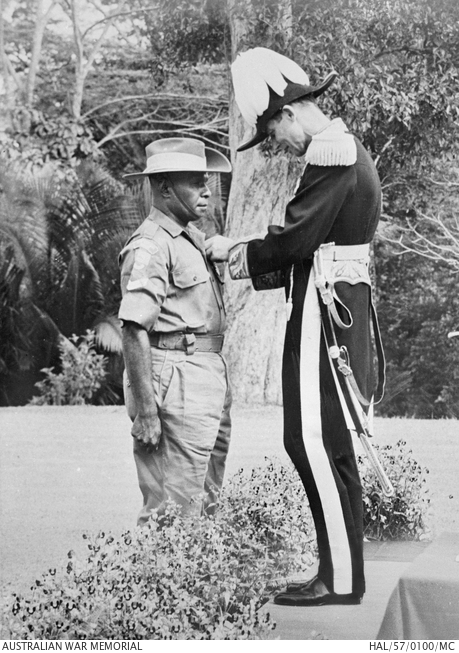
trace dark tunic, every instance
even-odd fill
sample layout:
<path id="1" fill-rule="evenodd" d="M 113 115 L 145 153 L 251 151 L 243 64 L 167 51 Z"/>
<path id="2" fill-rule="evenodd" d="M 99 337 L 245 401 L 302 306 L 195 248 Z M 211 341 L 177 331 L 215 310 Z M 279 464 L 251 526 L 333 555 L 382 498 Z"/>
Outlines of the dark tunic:
<path id="1" fill-rule="evenodd" d="M 250 241 L 247 246 L 247 266 L 252 277 L 282 269 L 286 271 L 287 295 L 290 290 L 290 270 L 293 265 L 293 312 L 287 325 L 283 362 L 284 440 L 286 449 L 299 472 L 309 499 L 316 526 L 320 558 L 319 575 L 330 591 L 342 592 L 337 585 L 330 546 L 331 537 L 324 513 L 324 501 L 305 449 L 301 410 L 301 347 L 305 296 L 311 270 L 313 254 L 321 244 L 333 242 L 337 245 L 353 245 L 369 243 L 374 235 L 380 215 L 381 201 L 380 184 L 373 160 L 356 138 L 357 158 L 353 165 L 322 166 L 307 164 L 294 198 L 287 205 L 284 227 L 269 226 L 267 237 Z M 320 407 L 323 443 L 338 493 L 348 539 L 352 569 L 352 591 L 360 595 L 364 594 L 362 514 L 361 486 L 350 434 L 344 419 L 322 334 L 320 346 Z M 371 290 L 368 284 L 339 282 L 334 289 L 353 316 L 353 326 L 346 331 L 337 329 L 338 345 L 347 345 L 354 374 L 362 392 L 369 400 L 374 391 L 373 355 L 370 334 L 370 312 Z"/>

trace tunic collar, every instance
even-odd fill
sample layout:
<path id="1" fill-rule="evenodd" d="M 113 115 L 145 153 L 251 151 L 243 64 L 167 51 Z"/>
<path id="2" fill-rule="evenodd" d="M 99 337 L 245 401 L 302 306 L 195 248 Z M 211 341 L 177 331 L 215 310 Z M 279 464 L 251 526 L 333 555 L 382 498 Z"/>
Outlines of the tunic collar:
<path id="1" fill-rule="evenodd" d="M 176 222 L 164 213 L 155 207 L 152 207 L 148 218 L 157 224 L 158 224 L 170 234 L 174 238 L 184 233 L 201 251 L 205 251 L 205 235 L 190 222 L 186 227 L 183 227 Z"/>
<path id="2" fill-rule="evenodd" d="M 148 218 L 149 219 L 158 224 L 170 234 L 174 238 L 181 234 L 184 228 L 177 223 L 164 213 L 155 207 L 152 207 Z"/>

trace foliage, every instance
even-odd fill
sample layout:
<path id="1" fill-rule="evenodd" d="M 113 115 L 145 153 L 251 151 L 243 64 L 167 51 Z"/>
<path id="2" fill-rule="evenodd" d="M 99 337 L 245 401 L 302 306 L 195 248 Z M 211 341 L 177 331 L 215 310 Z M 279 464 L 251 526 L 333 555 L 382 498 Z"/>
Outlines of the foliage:
<path id="1" fill-rule="evenodd" d="M 125 243 L 146 216 L 151 199 L 143 183 L 126 188 L 98 164 L 84 161 L 66 179 L 54 174 L 57 168 L 50 165 L 39 173 L 22 170 L 17 162 L 0 168 L 0 249 L 9 253 L 0 269 L 0 299 L 3 309 L 0 327 L 8 337 L 0 343 L 0 385 L 6 405 L 10 399 L 22 403 L 29 398 L 30 388 L 24 386 L 24 396 L 14 399 L 11 391 L 4 388 L 9 385 L 19 386 L 14 372 L 26 369 L 36 371 L 54 364 L 57 357 L 57 340 L 60 335 L 67 337 L 74 333 L 80 334 L 91 328 L 97 329 L 97 345 L 105 351 L 120 352 L 121 335 L 117 315 L 121 296 L 119 278 L 118 255 Z M 209 182 L 213 195 L 207 216 L 199 226 L 209 234 L 222 230 L 225 189 L 216 175 L 211 175 Z M 116 361 L 111 359 L 109 368 L 114 371 L 110 382 L 121 386 Z"/>
<path id="2" fill-rule="evenodd" d="M 21 369 L 25 362 L 30 344 L 28 337 L 28 331 L 25 321 L 25 308 L 21 301 L 20 294 L 20 287 L 24 273 L 14 262 L 14 253 L 11 247 L 4 247 L 2 253 L 2 263 L 0 267 L 0 388 L 8 375 L 8 369 Z"/>
<path id="3" fill-rule="evenodd" d="M 65 176 L 68 172 L 68 168 L 75 168 L 81 160 L 91 155 L 97 157 L 99 153 L 92 133 L 88 125 L 65 114 L 56 116 L 50 115 L 36 109 L 28 109 L 23 106 L 13 112 L 9 138 L 5 141 L 3 149 L 4 156 L 12 160 L 20 159 L 23 165 L 32 165 L 42 167 L 52 161 L 57 167 L 60 174 Z"/>
<path id="4" fill-rule="evenodd" d="M 30 598 L 16 596 L 5 618 L 8 637 L 23 639 L 173 639 L 259 639 L 274 626 L 271 619 L 256 612 L 261 602 L 260 584 L 250 565 L 237 566 L 239 548 L 253 549 L 250 542 L 240 530 L 237 539 L 227 538 L 219 522 L 202 519 L 193 525 L 181 518 L 171 506 L 166 513 L 167 525 L 160 529 L 153 519 L 146 528 L 124 533 L 119 541 L 102 533 L 89 541 L 90 554 L 84 566 L 77 565 L 70 551 L 66 574 L 51 571 L 35 584 Z"/>
<path id="5" fill-rule="evenodd" d="M 66 159 L 70 148 L 84 155 L 91 151 L 90 137 L 93 133 L 97 148 L 109 152 L 108 162 L 122 169 L 130 158 L 133 162 L 143 155 L 143 146 L 152 135 L 195 134 L 227 148 L 228 110 L 227 65 L 231 59 L 230 24 L 238 20 L 244 27 L 243 48 L 262 45 L 294 57 L 317 80 L 333 68 L 341 75 L 321 102 L 324 107 L 343 116 L 351 129 L 360 137 L 377 158 L 391 210 L 397 197 L 403 199 L 409 170 L 426 168 L 435 156 L 451 149 L 458 118 L 458 59 L 457 48 L 459 8 L 453 0 L 397 0 L 383 3 L 378 0 L 318 0 L 298 1 L 234 0 L 229 4 L 224 0 L 157 0 L 147 5 L 137 0 L 116 19 L 116 38 L 106 40 L 86 77 L 83 115 L 80 123 L 65 118 L 67 125 L 55 130 L 56 142 L 49 142 L 49 151 L 60 152 L 59 139 Z M 46 141 L 52 137 L 49 129 L 68 109 L 68 98 L 74 83 L 74 64 L 68 54 L 76 48 L 66 29 L 76 18 L 64 15 L 50 23 L 45 32 L 35 107 L 29 107 L 23 111 L 40 110 L 42 118 L 34 120 Z M 31 56 L 23 25 L 34 28 L 30 13 L 21 1 L 5 24 L 5 51 L 17 76 L 27 71 Z M 94 19 L 84 36 L 97 27 L 96 14 L 87 14 Z"/>
<path id="6" fill-rule="evenodd" d="M 12 363 L 2 381 L 6 404 L 13 400 L 22 403 L 28 399 L 29 387 L 24 385 L 25 396 L 17 397 L 12 388 L 18 386 L 17 373 L 26 366 L 32 372 L 54 365 L 57 357 L 57 343 L 60 335 L 67 337 L 74 333 L 84 333 L 117 313 L 120 300 L 118 255 L 125 242 L 146 215 L 142 191 L 128 192 L 101 167 L 87 162 L 78 167 L 73 175 L 65 179 L 53 175 L 55 169 L 52 165 L 39 173 L 25 171 L 15 165 L 0 168 L 0 249 L 10 252 L 11 266 L 1 266 L 0 287 L 7 288 L 2 295 L 4 321 L 1 328 L 6 328 L 7 315 L 9 332 L 16 335 L 2 344 L 2 359 Z M 12 265 L 16 266 L 18 283 L 8 286 Z M 14 352 L 18 347 L 26 352 L 21 357 L 21 366 Z"/>
<path id="7" fill-rule="evenodd" d="M 406 449 L 406 442 L 400 439 L 394 447 L 387 445 L 382 447 L 374 446 L 378 452 L 381 463 L 394 487 L 396 493 L 391 497 L 386 497 L 382 492 L 375 473 L 372 467 L 366 458 L 358 455 L 358 462 L 364 493 L 364 534 L 367 538 L 380 541 L 391 540 L 418 540 L 426 536 L 427 530 L 427 522 L 430 500 L 426 484 L 427 469 L 420 466 L 411 456 L 412 451 Z"/>
<path id="8" fill-rule="evenodd" d="M 102 532 L 95 536 L 86 536 L 89 553 L 85 561 L 78 560 L 73 552 L 69 552 L 66 569 L 52 569 L 35 583 L 28 595 L 13 594 L 3 605 L 3 638 L 23 639 L 266 639 L 275 625 L 270 616 L 258 611 L 270 594 L 285 584 L 287 577 L 309 568 L 315 557 L 315 535 L 311 516 L 300 480 L 294 469 L 268 460 L 266 467 L 255 468 L 248 477 L 239 471 L 223 489 L 218 511 L 211 517 L 192 518 L 181 515 L 177 506 L 169 504 L 162 515 L 154 515 L 146 527 L 125 532 L 117 539 Z M 379 451 L 397 491 L 395 499 L 390 502 L 382 498 L 373 473 L 364 462 L 360 461 L 366 493 L 364 504 L 367 536 L 383 539 L 396 538 L 417 539 L 424 530 L 425 511 L 428 505 L 424 486 L 424 472 L 406 450 L 402 441 L 395 448 L 385 447 Z"/>
<path id="9" fill-rule="evenodd" d="M 24 102 L 24 86 L 37 54 L 32 52 L 31 36 L 37 28 L 38 18 L 24 0 L 19 0 L 14 10 L 5 14 L 5 56 L 11 65 L 3 72 L 8 79 L 6 86 L 17 89 L 10 102 L 7 133 L 4 147 L 10 155 L 38 164 L 61 157 L 62 166 L 71 165 L 88 156 L 100 157 L 115 176 L 137 170 L 144 164 L 144 146 L 154 138 L 178 134 L 199 136 L 219 147 L 227 148 L 227 83 L 225 61 L 226 16 L 223 1 L 192 2 L 134 1 L 112 18 L 116 26 L 102 42 L 97 41 L 113 10 L 95 2 L 79 0 L 54 9 L 46 26 L 39 56 L 34 103 Z M 79 102 L 81 78 L 84 75 L 84 93 Z M 74 16 L 70 10 L 72 4 L 76 9 Z M 97 49 L 97 57 L 90 56 Z"/>
<path id="10" fill-rule="evenodd" d="M 86 11 L 85 26 L 73 25 L 65 2 L 46 25 L 33 104 L 28 105 L 20 92 L 13 93 L 5 149 L 13 158 L 46 166 L 50 160 L 58 165 L 69 185 L 58 192 L 67 197 L 80 161 L 97 155 L 114 177 L 143 168 L 145 145 L 155 138 L 176 135 L 195 135 L 228 152 L 229 61 L 232 55 L 230 29 L 238 20 L 243 27 L 242 48 L 262 45 L 286 54 L 304 66 L 314 84 L 334 67 L 340 76 L 319 102 L 327 113 L 340 115 L 374 155 L 383 184 L 385 225 L 397 239 L 402 232 L 411 246 L 412 227 L 438 247 L 445 245 L 443 225 L 456 237 L 457 196 L 452 185 L 441 188 L 457 157 L 459 4 L 454 0 L 284 0 L 156 0 L 151 3 L 135 0 L 117 18 L 112 37 L 104 41 L 86 76 L 81 118 L 73 116 L 69 100 L 74 96 L 76 71 L 89 52 L 75 47 L 72 26 L 84 36 L 86 48 L 106 22 L 97 20 L 110 5 L 98 3 L 96 15 Z M 438 271 L 432 284 L 426 267 L 413 257 L 390 262 L 396 250 L 377 246 L 378 291 L 382 298 L 379 308 L 390 369 L 388 400 L 381 407 L 382 415 L 457 416 L 457 345 L 435 337 L 435 320 L 441 320 L 440 329 L 458 327 L 457 309 L 444 301 L 442 287 L 452 289 L 447 270 Z M 17 222 L 22 231 L 15 234 L 16 263 L 22 271 L 24 260 L 35 271 L 41 266 L 46 273 L 35 286 L 26 273 L 21 288 L 22 316 L 25 310 L 39 312 L 38 325 L 48 318 L 45 334 L 30 334 L 25 319 L 17 333 L 16 352 L 33 351 L 33 355 L 13 355 L 14 366 L 48 366 L 46 351 L 35 354 L 38 344 L 60 330 L 65 334 L 81 333 L 115 309 L 117 271 L 113 271 L 117 245 L 99 248 L 103 262 L 99 265 L 93 238 L 77 239 L 70 233 L 72 247 L 62 254 L 62 239 L 55 260 L 52 248 L 41 247 L 48 226 L 37 205 L 31 233 L 38 246 L 33 258 L 31 245 L 22 255 L 19 251 L 31 238 L 23 217 Z M 27 79 L 33 57 L 30 37 L 38 25 L 29 2 L 19 0 L 11 11 L 4 12 L 4 48 L 9 64 L 11 88 Z M 87 209 L 81 193 L 75 190 L 76 207 Z M 57 261 L 61 272 L 68 271 L 65 288 L 58 293 L 63 277 L 57 273 Z M 22 182 L 10 178 L 8 182 L 22 196 Z M 406 277 L 407 267 L 420 277 L 418 283 Z M 112 287 L 107 277 L 99 280 L 105 269 L 112 274 Z M 401 302 L 408 304 L 415 321 L 409 326 L 410 315 Z M 7 313 L 19 325 L 19 312 Z M 91 287 L 86 305 L 83 288 Z M 64 200 L 66 216 L 73 206 Z M 75 3 L 79 10 L 87 5 L 80 0 Z M 68 306 L 70 296 L 75 300 L 71 311 Z M 445 211 L 445 197 L 452 203 Z M 58 321 L 68 316 L 65 327 Z M 457 245 L 451 259 L 457 260 Z M 36 301 L 38 292 L 46 301 Z"/>
<path id="11" fill-rule="evenodd" d="M 314 84 L 334 68 L 340 75 L 318 102 L 329 116 L 339 115 L 372 153 L 382 181 L 385 225 L 405 229 L 409 222 L 420 225 L 422 215 L 437 217 L 454 228 L 458 207 L 456 187 L 445 183 L 457 157 L 458 97 L 459 62 L 457 49 L 459 6 L 451 1 L 397 0 L 389 2 L 355 0 L 292 2 L 245 2 L 233 0 L 241 21 L 247 29 L 240 49 L 262 45 L 286 54 L 304 66 Z M 401 261 L 391 261 L 397 251 L 377 245 L 376 252 L 378 311 L 383 327 L 382 332 L 389 363 L 389 397 L 381 407 L 382 414 L 412 415 L 433 417 L 457 414 L 457 359 L 444 329 L 457 327 L 459 318 L 454 298 L 450 303 L 436 298 L 435 293 L 442 281 L 438 272 L 433 284 L 422 261 L 410 256 Z M 422 225 L 423 233 L 429 233 L 437 246 L 445 246 L 441 228 L 435 232 L 431 225 Z M 442 268 L 442 276 L 449 293 L 455 282 L 450 270 Z M 418 278 L 415 296 L 410 296 L 406 275 Z M 236 217 L 246 210 L 244 198 L 233 208 Z M 443 316 L 435 338 L 434 320 Z M 449 195 L 450 202 L 439 207 L 440 199 Z M 255 389 L 268 395 L 263 382 Z M 401 318 L 403 314 L 404 332 L 398 328 Z M 250 180 L 252 171 L 244 170 L 244 175 Z"/>
<path id="12" fill-rule="evenodd" d="M 83 33 L 76 17 L 61 11 L 45 28 L 35 106 L 23 109 L 22 97 L 18 97 L 16 114 L 38 110 L 35 122 L 52 152 L 63 151 L 66 160 L 70 149 L 82 155 L 102 146 L 119 168 L 143 155 L 143 145 L 153 134 L 192 133 L 207 138 L 221 147 L 227 147 L 228 111 L 227 65 L 231 57 L 230 25 L 237 20 L 244 25 L 243 48 L 260 45 L 288 54 L 305 67 L 314 82 L 334 67 L 341 76 L 321 101 L 322 106 L 343 116 L 351 129 L 360 136 L 377 158 L 390 203 L 403 195 L 408 170 L 426 168 L 435 155 L 451 149 L 458 118 L 458 59 L 457 48 L 459 8 L 454 0 L 396 0 L 382 3 L 378 0 L 292 0 L 281 2 L 270 0 L 232 0 L 157 0 L 147 5 L 141 0 L 136 0 L 116 18 L 114 37 L 104 41 L 86 76 L 81 123 L 70 117 L 68 96 L 75 93 L 75 56 L 82 66 L 83 42 L 79 51 L 69 26 Z M 26 2 L 19 2 L 5 20 L 5 52 L 16 80 L 27 72 L 32 60 L 29 32 L 37 27 Z M 109 15 L 100 21 L 102 7 L 89 11 L 82 42 L 102 29 Z M 80 11 L 85 3 L 75 2 Z M 96 142 L 91 145 L 91 133 Z"/>
<path id="13" fill-rule="evenodd" d="M 448 338 L 447 334 L 456 328 L 459 322 L 459 303 L 457 293 L 457 280 L 448 267 L 420 259 L 413 254 L 395 257 L 386 255 L 380 250 L 378 268 L 378 307 L 388 366 L 387 374 L 388 382 L 385 399 L 378 407 L 378 414 L 385 416 L 401 416 L 425 418 L 459 417 L 459 352 L 458 343 Z"/>
<path id="14" fill-rule="evenodd" d="M 4 622 L 8 630 L 1 635 L 21 639 L 38 638 L 175 639 L 264 639 L 275 626 L 270 617 L 256 611 L 266 600 L 268 594 L 278 588 L 299 564 L 312 562 L 311 544 L 313 533 L 310 514 L 305 504 L 303 491 L 296 482 L 291 488 L 292 472 L 271 463 L 266 470 L 257 469 L 247 479 L 240 473 L 229 482 L 223 494 L 219 511 L 211 518 L 190 519 L 179 514 L 177 506 L 169 505 L 164 514 L 151 520 L 147 527 L 124 533 L 118 541 L 103 533 L 88 539 L 89 557 L 81 565 L 70 552 L 66 572 L 52 570 L 36 583 L 29 597 L 13 595 L 12 604 L 5 607 Z"/>
<path id="15" fill-rule="evenodd" d="M 417 187 L 422 188 L 422 193 L 414 194 L 412 191 L 409 197 L 410 210 L 406 212 L 403 221 L 392 219 L 385 215 L 380 234 L 386 246 L 386 256 L 402 255 L 414 253 L 426 259 L 440 264 L 439 268 L 448 276 L 456 275 L 459 271 L 459 198 L 457 192 L 459 185 L 459 168 L 451 163 L 447 158 L 437 160 L 432 174 L 424 177 L 417 182 Z M 412 256 L 409 261 L 416 261 Z"/>
<path id="16" fill-rule="evenodd" d="M 172 69 L 194 66 L 202 62 L 217 64 L 223 63 L 228 59 L 230 50 L 230 39 L 226 0 L 168 0 L 156 0 L 150 5 L 152 10 L 145 15 L 145 21 L 152 53 L 152 64 L 156 72 L 166 74 Z"/>
<path id="17" fill-rule="evenodd" d="M 287 3 L 235 0 L 236 9 L 248 28 L 242 48 L 263 45 L 286 54 L 302 65 L 315 83 L 333 69 L 340 74 L 330 89 L 320 99 L 320 105 L 328 113 L 341 116 L 351 131 L 360 138 L 376 159 L 385 192 L 386 211 L 391 214 L 408 209 L 415 173 L 422 182 L 423 175 L 439 155 L 453 157 L 459 117 L 458 101 L 459 58 L 456 46 L 459 34 L 459 6 L 451 0 L 397 0 L 390 2 L 375 0 L 315 0 Z M 279 19 L 283 11 L 284 21 L 291 5 L 290 30 Z"/>
<path id="18" fill-rule="evenodd" d="M 28 405 L 80 405 L 92 402 L 94 396 L 100 391 L 106 376 L 106 360 L 103 354 L 97 354 L 95 347 L 95 333 L 88 330 L 86 334 L 80 338 L 74 334 L 69 340 L 61 336 L 59 344 L 61 373 L 54 372 L 54 368 L 45 368 L 40 371 L 46 376 L 35 385 L 40 394 L 32 398 Z"/>
<path id="19" fill-rule="evenodd" d="M 230 479 L 223 489 L 220 508 L 221 518 L 248 532 L 262 549 L 267 549 L 274 565 L 281 577 L 306 569 L 313 563 L 315 551 L 315 531 L 308 503 L 305 499 L 304 489 L 297 473 L 291 465 L 285 466 L 276 461 L 265 459 L 266 466 L 254 468 L 248 477 L 241 470 Z"/>

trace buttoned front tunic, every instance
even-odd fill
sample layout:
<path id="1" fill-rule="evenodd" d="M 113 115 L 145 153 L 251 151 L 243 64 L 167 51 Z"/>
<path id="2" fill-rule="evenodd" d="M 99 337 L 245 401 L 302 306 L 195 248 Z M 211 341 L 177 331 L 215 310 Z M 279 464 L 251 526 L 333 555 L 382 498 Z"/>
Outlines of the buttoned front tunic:
<path id="1" fill-rule="evenodd" d="M 190 352 L 152 346 L 150 350 L 153 388 L 161 426 L 161 437 L 158 449 L 153 451 L 134 438 L 134 456 L 143 503 L 138 519 L 139 525 L 144 524 L 153 511 L 164 512 L 168 499 L 177 502 L 186 513 L 213 512 L 223 480 L 231 429 L 230 415 L 231 395 L 225 360 L 220 353 L 205 351 Z M 223 334 L 226 323 L 219 273 L 216 267 L 206 260 L 203 233 L 191 224 L 183 227 L 154 207 L 150 214 L 128 241 L 120 255 L 122 299 L 118 316 L 121 320 L 135 323 L 146 330 L 149 335 L 183 333 L 214 335 Z M 125 401 L 129 416 L 134 421 L 137 411 L 129 382 L 125 376 Z"/>
<path id="2" fill-rule="evenodd" d="M 340 246 L 356 246 L 370 243 L 374 236 L 381 210 L 381 187 L 374 163 L 362 144 L 348 132 L 340 119 L 334 119 L 327 128 L 313 138 L 306 154 L 306 166 L 295 195 L 287 205 L 284 226 L 270 226 L 266 237 L 235 246 L 230 254 L 229 265 L 232 278 L 257 278 L 281 271 L 286 284 L 286 295 L 292 299 L 291 317 L 287 324 L 283 360 L 284 445 L 302 479 L 315 521 L 320 561 L 318 575 L 331 592 L 362 596 L 364 592 L 362 495 L 361 486 L 350 433 L 343 412 L 321 324 L 321 308 L 313 276 L 313 254 L 322 245 L 328 243 Z M 370 322 L 371 308 L 371 287 L 362 279 L 349 277 L 335 280 L 335 292 L 352 316 L 352 326 L 346 329 L 336 328 L 337 343 L 347 347 L 355 377 L 363 395 L 370 401 L 374 392 L 375 380 Z"/>
<path id="3" fill-rule="evenodd" d="M 221 281 L 217 268 L 206 260 L 204 245 L 205 235 L 191 224 L 183 227 L 154 207 L 149 216 L 130 238 L 120 255 L 122 300 L 118 317 L 122 320 L 135 322 L 150 332 L 171 333 L 175 332 L 223 334 L 226 324 L 226 320 L 221 291 Z"/>

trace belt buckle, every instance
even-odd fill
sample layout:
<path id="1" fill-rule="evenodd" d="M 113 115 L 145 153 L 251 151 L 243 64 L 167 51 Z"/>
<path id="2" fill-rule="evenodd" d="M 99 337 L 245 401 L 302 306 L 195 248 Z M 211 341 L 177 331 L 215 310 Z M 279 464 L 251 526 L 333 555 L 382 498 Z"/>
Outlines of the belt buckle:
<path id="1" fill-rule="evenodd" d="M 195 334 L 191 333 L 189 334 L 185 334 L 183 340 L 185 351 L 187 355 L 191 355 L 195 353 L 196 349 L 196 338 Z"/>

